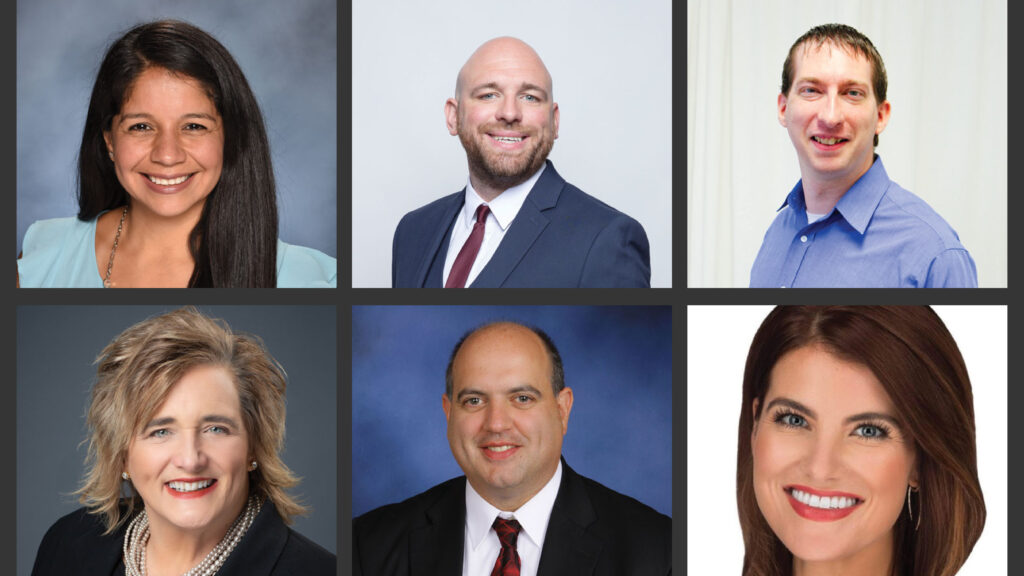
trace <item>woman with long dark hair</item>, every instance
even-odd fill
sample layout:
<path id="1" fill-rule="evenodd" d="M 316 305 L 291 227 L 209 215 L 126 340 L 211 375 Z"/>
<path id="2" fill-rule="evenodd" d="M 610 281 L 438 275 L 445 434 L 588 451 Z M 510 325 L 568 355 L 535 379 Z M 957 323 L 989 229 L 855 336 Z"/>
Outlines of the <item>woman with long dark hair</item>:
<path id="1" fill-rule="evenodd" d="M 746 362 L 738 439 L 737 498 L 745 549 L 743 576 L 782 576 L 823 573 L 871 576 L 952 576 L 962 567 L 984 528 L 986 509 L 978 477 L 973 396 L 967 369 L 954 339 L 934 311 L 925 306 L 779 306 L 768 315 L 754 337 Z"/>
<path id="2" fill-rule="evenodd" d="M 275 185 L 268 140 L 259 106 L 238 64 L 216 39 L 194 26 L 180 21 L 166 20 L 136 26 L 115 42 L 106 52 L 93 88 L 78 160 L 78 217 L 38 221 L 26 233 L 18 269 L 21 287 L 323 287 L 336 286 L 336 260 L 311 248 L 289 245 L 279 240 Z"/>

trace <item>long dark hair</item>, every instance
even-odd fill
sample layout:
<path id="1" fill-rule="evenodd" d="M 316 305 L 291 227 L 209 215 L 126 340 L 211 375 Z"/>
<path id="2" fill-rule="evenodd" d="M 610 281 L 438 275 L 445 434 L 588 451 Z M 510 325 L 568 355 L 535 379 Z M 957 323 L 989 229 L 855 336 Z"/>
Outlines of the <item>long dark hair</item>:
<path id="1" fill-rule="evenodd" d="M 921 526 L 911 521 L 906 505 L 894 525 L 893 573 L 905 576 L 953 576 L 964 563 L 983 529 L 986 511 L 977 471 L 973 396 L 967 370 L 955 341 L 935 312 L 924 306 L 782 306 L 773 310 L 758 329 L 750 348 L 745 368 L 738 443 L 737 498 L 745 549 L 743 576 L 785 576 L 792 572 L 792 555 L 771 529 L 757 505 L 754 492 L 751 441 L 753 422 L 751 411 L 755 399 L 761 407 L 770 385 L 769 375 L 776 362 L 788 352 L 810 344 L 820 344 L 837 357 L 869 367 L 892 401 L 915 446 L 920 490 L 913 497 L 913 508 Z"/>
<path id="2" fill-rule="evenodd" d="M 78 185 L 79 219 L 85 221 L 128 202 L 129 196 L 119 181 L 107 152 L 103 133 L 111 129 L 113 119 L 120 111 L 130 88 L 139 75 L 150 67 L 163 68 L 196 80 L 203 86 L 223 121 L 224 133 L 223 167 L 220 179 L 206 200 L 199 221 L 189 236 L 189 249 L 196 263 L 188 287 L 275 287 L 278 225 L 275 184 L 268 141 L 260 108 L 240 68 L 227 50 L 213 37 L 191 24 L 173 20 L 163 20 L 135 26 L 110 46 L 102 62 L 92 92 L 79 155 Z"/>

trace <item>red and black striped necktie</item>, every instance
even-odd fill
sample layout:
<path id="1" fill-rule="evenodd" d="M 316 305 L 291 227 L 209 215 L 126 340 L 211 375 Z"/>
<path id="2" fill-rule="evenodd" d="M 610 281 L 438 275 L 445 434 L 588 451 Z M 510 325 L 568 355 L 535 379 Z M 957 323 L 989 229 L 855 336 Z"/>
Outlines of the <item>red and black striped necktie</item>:
<path id="1" fill-rule="evenodd" d="M 515 519 L 505 519 L 498 516 L 492 525 L 498 535 L 501 546 L 501 550 L 490 576 L 520 576 L 520 560 L 517 550 L 517 541 L 521 526 Z"/>

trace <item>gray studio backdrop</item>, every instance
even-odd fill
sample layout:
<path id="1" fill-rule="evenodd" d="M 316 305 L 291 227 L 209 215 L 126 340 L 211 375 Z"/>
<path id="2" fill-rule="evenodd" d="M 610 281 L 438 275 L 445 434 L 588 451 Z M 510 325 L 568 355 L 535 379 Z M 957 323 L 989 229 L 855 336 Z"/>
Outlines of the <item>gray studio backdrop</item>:
<path id="1" fill-rule="evenodd" d="M 672 336 L 670 307 L 506 306 L 356 306 L 352 313 L 352 507 L 353 517 L 385 504 L 402 501 L 443 481 L 463 475 L 448 446 L 442 400 L 445 387 L 445 369 L 453 346 L 466 331 L 492 320 L 514 320 L 540 328 L 550 335 L 563 359 L 566 385 L 573 389 L 574 401 L 562 453 L 573 470 L 672 516 Z"/>
<path id="2" fill-rule="evenodd" d="M 58 518 L 80 507 L 72 492 L 77 489 L 84 470 L 86 428 L 84 418 L 95 377 L 94 359 L 110 341 L 129 326 L 154 315 L 173 310 L 179 306 L 21 306 L 17 314 L 17 575 L 28 576 L 44 533 Z M 296 518 L 293 528 L 332 552 L 337 552 L 336 359 L 336 315 L 334 306 L 211 306 L 198 309 L 209 316 L 224 319 L 234 331 L 260 336 L 270 352 L 284 368 L 288 376 L 286 445 L 282 454 L 284 462 L 302 479 L 293 492 L 312 510 L 309 516 Z"/>
<path id="3" fill-rule="evenodd" d="M 163 18 L 176 18 L 195 24 L 218 39 L 237 60 L 261 106 L 268 132 L 277 184 L 281 239 L 289 243 L 308 246 L 337 257 L 337 86 L 337 8 L 334 0 L 298 0 L 286 2 L 235 0 L 206 1 L 106 0 L 83 2 L 75 0 L 17 0 L 17 247 L 19 254 L 26 229 L 35 220 L 76 215 L 76 190 L 77 156 L 92 86 L 106 48 L 135 24 Z"/>
<path id="4" fill-rule="evenodd" d="M 443 114 L 444 101 L 453 95 L 457 72 L 475 49 L 489 38 L 505 35 L 517 36 L 533 46 L 553 76 L 555 101 L 560 105 L 560 134 L 550 156 L 561 176 L 580 189 L 640 221 L 650 241 L 652 287 L 672 286 L 672 4 L 670 0 L 562 0 L 521 0 L 513 5 L 465 0 L 414 2 L 407 0 L 354 0 L 352 7 L 352 282 L 354 287 L 387 287 L 391 285 L 391 248 L 394 231 L 403 214 L 464 188 L 468 177 L 467 159 L 457 137 L 448 135 Z"/>

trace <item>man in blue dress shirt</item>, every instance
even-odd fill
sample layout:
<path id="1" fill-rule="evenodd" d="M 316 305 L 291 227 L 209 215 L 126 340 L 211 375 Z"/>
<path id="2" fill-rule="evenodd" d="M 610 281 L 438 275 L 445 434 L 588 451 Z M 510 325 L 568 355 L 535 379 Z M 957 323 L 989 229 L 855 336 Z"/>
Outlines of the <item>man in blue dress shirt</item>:
<path id="1" fill-rule="evenodd" d="M 786 198 L 765 236 L 751 272 L 750 287 L 977 287 L 975 263 L 949 224 L 921 199 L 889 179 L 882 162 L 873 150 L 890 117 L 890 104 L 886 99 L 887 80 L 883 60 L 869 39 L 851 27 L 834 23 L 813 28 L 795 42 L 785 60 L 778 104 L 779 123 L 787 129 L 798 156 L 802 177 Z"/>

